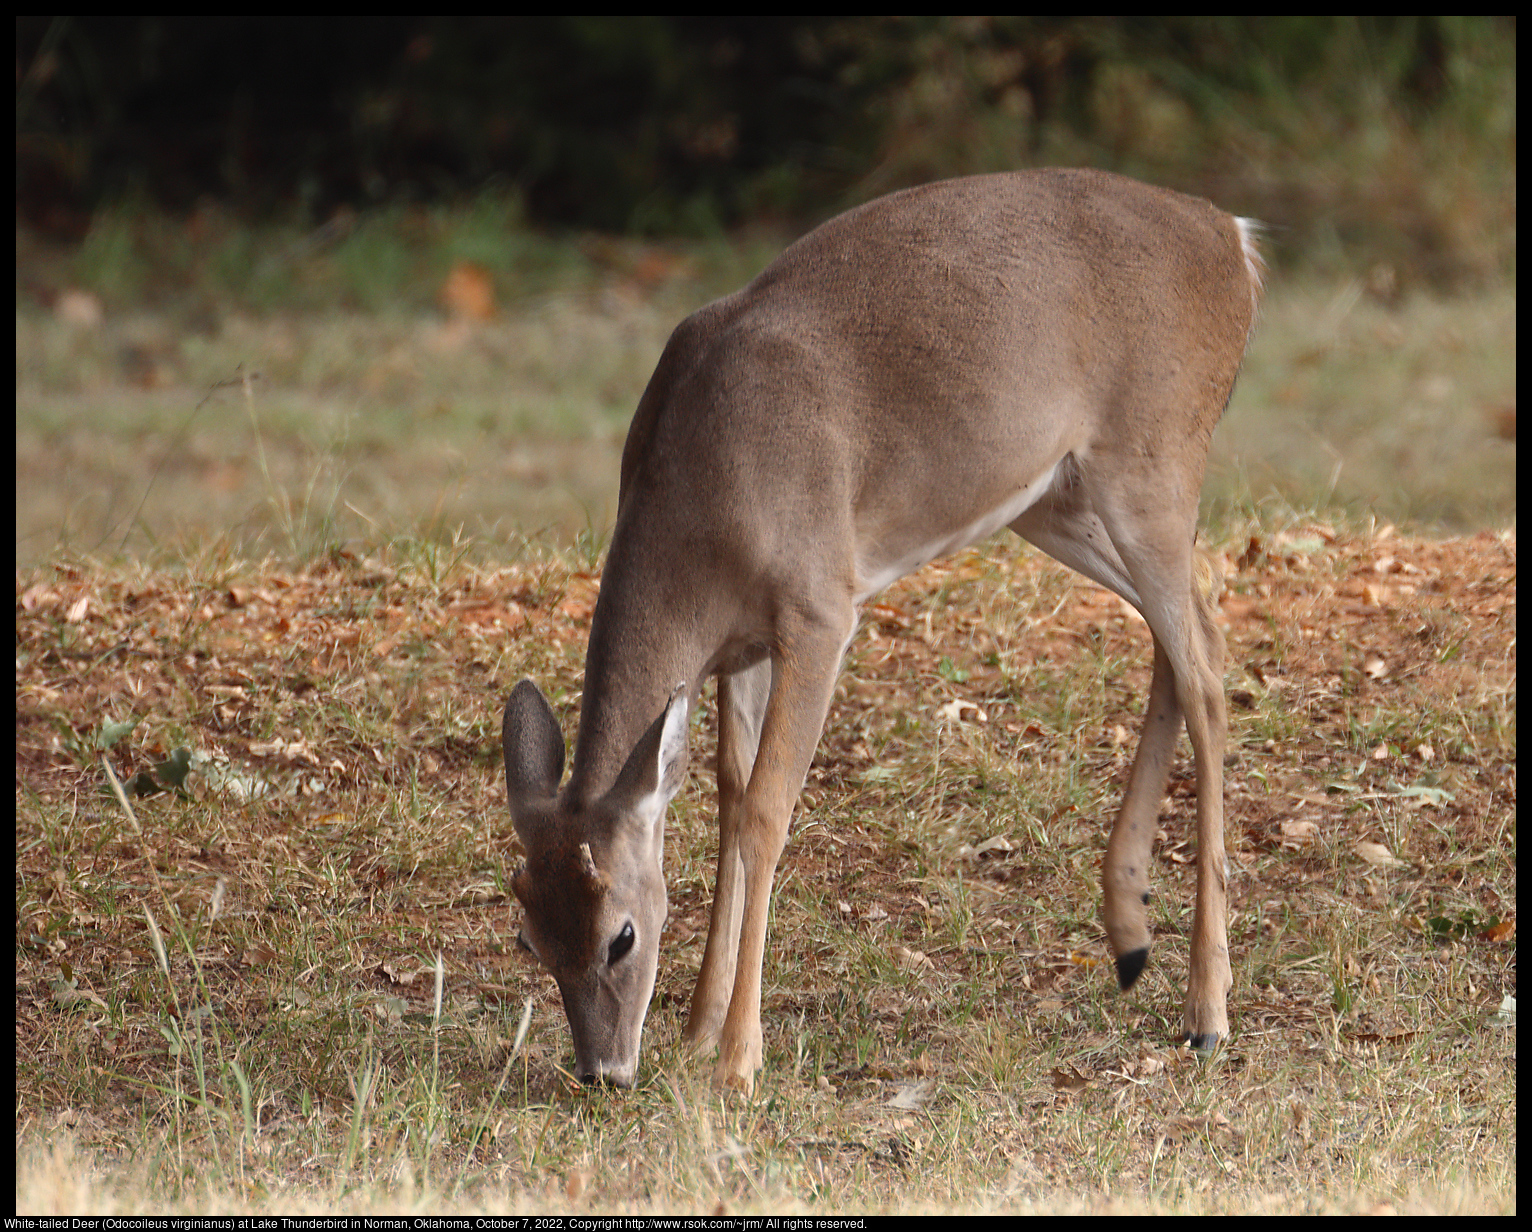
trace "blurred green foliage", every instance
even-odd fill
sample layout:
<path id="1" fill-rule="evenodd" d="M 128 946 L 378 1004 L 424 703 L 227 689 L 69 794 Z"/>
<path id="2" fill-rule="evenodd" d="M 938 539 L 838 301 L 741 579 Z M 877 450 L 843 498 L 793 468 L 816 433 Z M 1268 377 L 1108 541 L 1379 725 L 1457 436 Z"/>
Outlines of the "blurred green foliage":
<path id="1" fill-rule="evenodd" d="M 1200 193 L 1275 225 L 1274 259 L 1363 243 L 1380 262 L 1443 287 L 1505 274 L 1514 260 L 1515 17 L 1372 16 L 1354 17 L 196 17 L 18 17 L 17 199 L 20 218 L 43 235 L 80 239 L 101 205 L 135 199 L 177 213 L 210 199 L 252 221 L 276 217 L 313 227 L 367 208 L 440 201 L 491 190 L 537 225 L 648 234 L 706 235 L 751 219 L 797 226 L 884 191 L 943 176 L 1044 164 L 1096 164 Z"/>

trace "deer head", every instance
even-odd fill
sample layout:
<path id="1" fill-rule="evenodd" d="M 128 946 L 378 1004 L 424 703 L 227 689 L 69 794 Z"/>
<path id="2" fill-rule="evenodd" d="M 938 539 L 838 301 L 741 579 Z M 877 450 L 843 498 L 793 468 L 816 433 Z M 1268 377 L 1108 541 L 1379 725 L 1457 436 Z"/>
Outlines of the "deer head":
<path id="1" fill-rule="evenodd" d="M 502 735 L 509 805 L 527 859 L 510 884 L 525 913 L 520 942 L 551 972 L 559 988 L 574 1040 L 577 1076 L 586 1083 L 602 1081 L 629 1088 L 635 1081 L 643 1025 L 656 979 L 660 938 L 667 912 L 663 864 L 665 810 L 683 780 L 686 763 L 687 689 L 678 685 L 663 712 L 638 741 L 612 788 L 591 803 L 559 796 L 565 745 L 553 712 L 536 686 L 524 679 L 513 692 L 505 708 Z"/>

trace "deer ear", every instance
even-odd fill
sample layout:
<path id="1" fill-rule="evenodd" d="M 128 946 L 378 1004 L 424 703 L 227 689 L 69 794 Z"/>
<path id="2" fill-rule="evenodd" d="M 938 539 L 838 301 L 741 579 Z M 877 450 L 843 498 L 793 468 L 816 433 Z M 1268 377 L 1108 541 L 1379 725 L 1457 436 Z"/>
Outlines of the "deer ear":
<path id="1" fill-rule="evenodd" d="M 565 746 L 556 718 L 542 694 L 530 680 L 522 680 L 513 691 L 505 707 L 502 729 L 502 740 L 508 798 L 513 818 L 518 817 L 530 806 L 556 796 L 563 769 Z"/>
<path id="2" fill-rule="evenodd" d="M 613 790 L 613 799 L 623 814 L 634 818 L 646 827 L 661 834 L 664 811 L 683 782 L 687 763 L 687 724 L 689 709 L 686 684 L 681 683 L 673 692 L 664 712 L 650 726 L 630 756 Z"/>

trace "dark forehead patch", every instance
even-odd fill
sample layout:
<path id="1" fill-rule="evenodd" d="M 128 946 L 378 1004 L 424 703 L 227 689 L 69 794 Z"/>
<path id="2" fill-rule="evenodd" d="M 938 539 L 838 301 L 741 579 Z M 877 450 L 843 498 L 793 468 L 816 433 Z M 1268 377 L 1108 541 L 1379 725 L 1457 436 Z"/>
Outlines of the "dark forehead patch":
<path id="1" fill-rule="evenodd" d="M 544 949 L 543 958 L 556 969 L 584 968 L 592 963 L 602 938 L 598 930 L 598 916 L 610 883 L 605 874 L 587 865 L 587 855 L 577 843 L 561 844 L 537 854 L 512 879 L 512 890 L 534 923 L 536 939 Z"/>

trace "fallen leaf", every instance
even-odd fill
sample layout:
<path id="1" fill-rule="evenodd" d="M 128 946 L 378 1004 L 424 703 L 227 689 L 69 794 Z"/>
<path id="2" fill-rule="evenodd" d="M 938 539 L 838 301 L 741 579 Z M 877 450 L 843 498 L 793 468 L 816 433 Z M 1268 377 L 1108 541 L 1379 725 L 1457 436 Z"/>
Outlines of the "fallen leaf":
<path id="1" fill-rule="evenodd" d="M 439 294 L 439 299 L 443 307 L 456 318 L 484 322 L 495 315 L 495 297 L 493 281 L 487 270 L 473 262 L 459 261 L 451 269 Z"/>
<path id="2" fill-rule="evenodd" d="M 1320 833 L 1320 827 L 1315 821 L 1304 819 L 1290 819 L 1282 821 L 1279 825 L 1279 831 L 1284 839 L 1290 840 L 1289 845 L 1296 845 L 1316 839 Z"/>
<path id="3" fill-rule="evenodd" d="M 1006 853 L 1014 850 L 1013 845 L 1005 835 L 996 835 L 979 843 L 972 847 L 963 846 L 959 850 L 958 854 L 960 858 L 976 860 L 992 852 Z"/>
<path id="4" fill-rule="evenodd" d="M 1367 863 L 1380 867 L 1406 867 L 1407 863 L 1393 855 L 1384 845 L 1364 840 L 1359 840 L 1353 844 L 1353 851 Z"/>
<path id="5" fill-rule="evenodd" d="M 1503 920 L 1480 933 L 1482 938 L 1488 941 L 1497 942 L 1506 940 L 1514 934 L 1514 920 Z"/>
<path id="6" fill-rule="evenodd" d="M 1060 1067 L 1053 1071 L 1051 1076 L 1054 1089 L 1072 1094 L 1085 1090 L 1090 1084 L 1090 1078 L 1076 1069 Z"/>
<path id="7" fill-rule="evenodd" d="M 886 1107 L 905 1110 L 913 1110 L 923 1107 L 930 1099 L 936 1088 L 934 1080 L 924 1079 L 900 1087 L 893 1097 L 887 1101 Z"/>
<path id="8" fill-rule="evenodd" d="M 986 711 L 974 703 L 959 699 L 955 699 L 939 708 L 940 716 L 955 723 L 962 721 L 964 713 L 971 713 L 974 717 L 974 721 L 987 724 L 988 718 Z"/>

